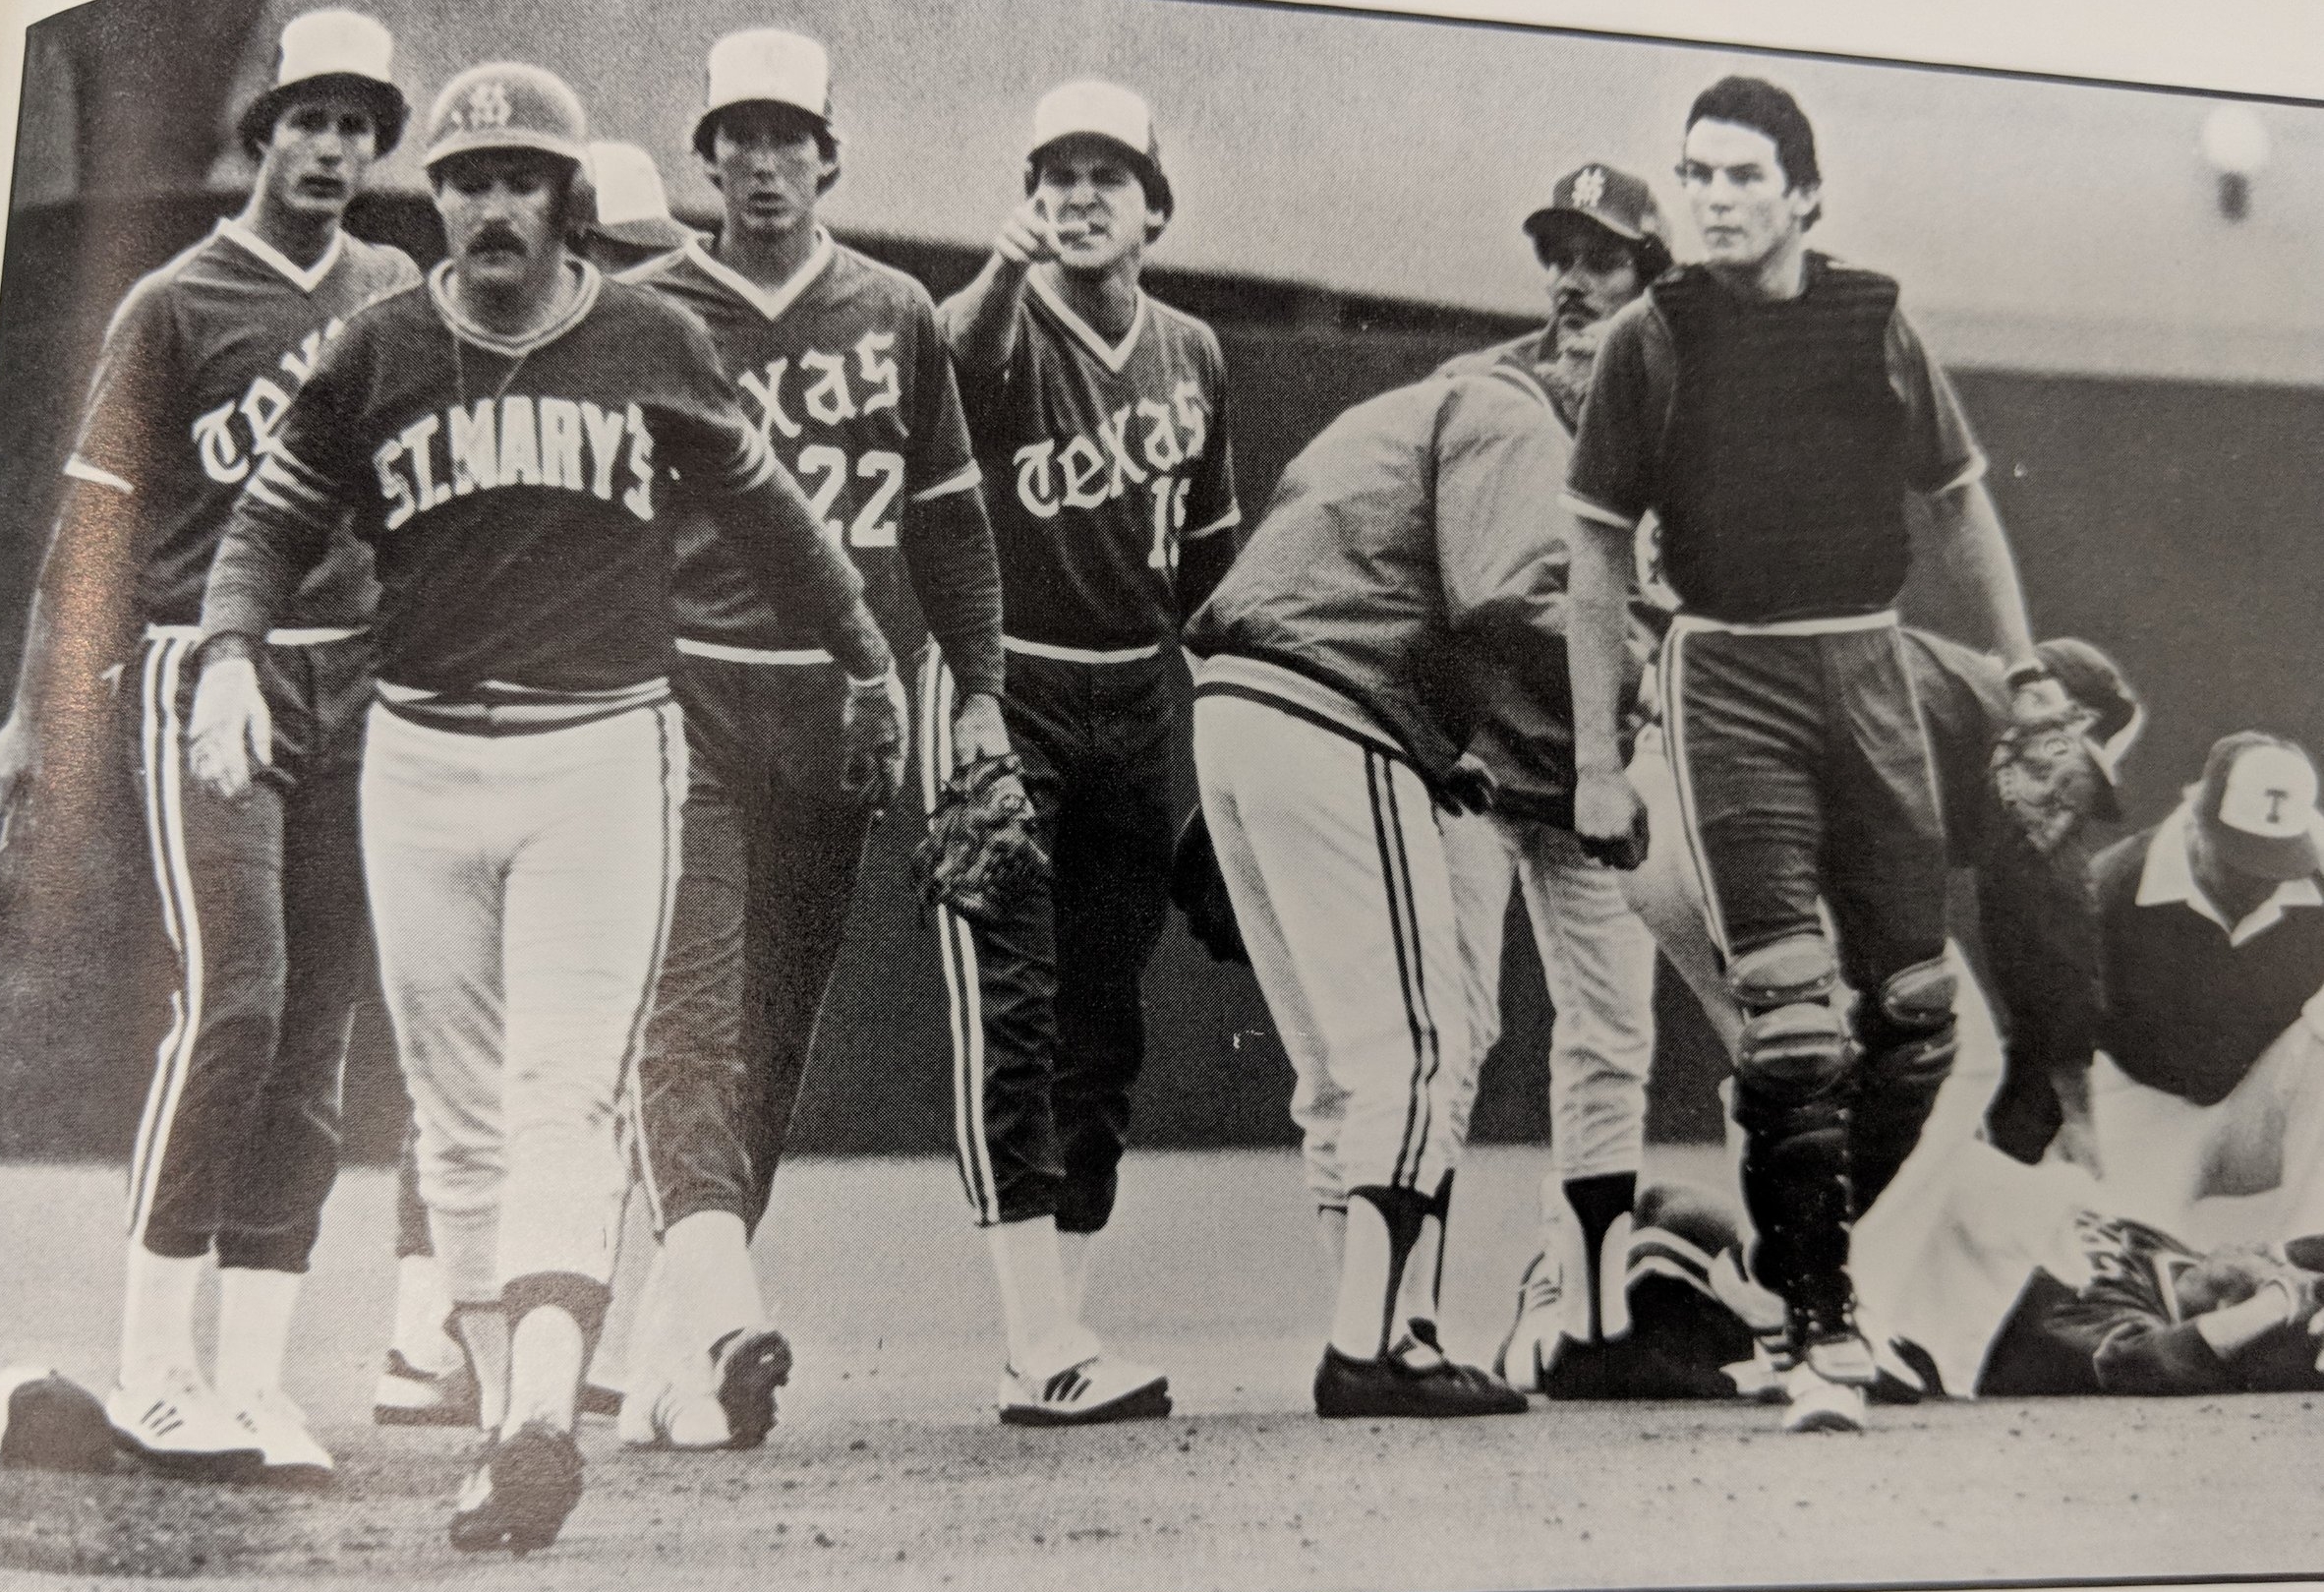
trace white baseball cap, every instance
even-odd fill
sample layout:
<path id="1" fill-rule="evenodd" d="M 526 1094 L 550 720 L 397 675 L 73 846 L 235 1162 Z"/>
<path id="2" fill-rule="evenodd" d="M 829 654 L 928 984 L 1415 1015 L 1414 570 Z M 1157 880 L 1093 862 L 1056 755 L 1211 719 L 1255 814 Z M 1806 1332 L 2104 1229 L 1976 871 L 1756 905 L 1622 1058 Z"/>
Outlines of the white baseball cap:
<path id="1" fill-rule="evenodd" d="M 2297 879 L 2323 870 L 2324 814 L 2317 810 L 2318 775 L 2306 753 L 2292 742 L 2254 731 L 2225 737 L 2213 746 L 2194 796 L 2194 812 L 2224 861 L 2240 873 L 2278 880 Z"/>
<path id="2" fill-rule="evenodd" d="M 594 189 L 596 209 L 595 229 L 620 242 L 648 248 L 675 249 L 692 240 L 697 234 L 672 217 L 662 177 L 648 152 L 632 143 L 595 140 L 588 145 L 584 168 Z"/>
<path id="3" fill-rule="evenodd" d="M 714 43 L 708 55 L 706 104 L 694 130 L 693 144 L 698 152 L 709 159 L 716 117 L 721 110 L 743 103 L 770 103 L 791 107 L 813 118 L 827 146 L 838 143 L 831 127 L 829 53 L 821 43 L 802 34 L 775 29 L 755 29 L 725 34 Z"/>
<path id="4" fill-rule="evenodd" d="M 322 80 L 333 80 L 364 92 L 373 99 L 378 130 L 377 152 L 383 155 L 397 144 L 408 116 L 408 103 L 391 79 L 392 38 L 386 28 L 374 18 L 352 11 L 332 9 L 304 13 L 286 25 L 280 36 L 274 83 L 246 108 L 238 122 L 238 132 L 248 147 L 263 146 L 285 99 L 295 90 Z"/>
<path id="5" fill-rule="evenodd" d="M 1174 207 L 1174 196 L 1162 169 L 1159 140 L 1147 100 L 1132 89 L 1108 82 L 1085 80 L 1064 84 L 1047 91 L 1036 105 L 1027 155 L 1025 182 L 1028 195 L 1037 184 L 1040 154 L 1053 145 L 1070 137 L 1095 137 L 1122 147 L 1136 167 L 1152 206 L 1168 215 Z"/>

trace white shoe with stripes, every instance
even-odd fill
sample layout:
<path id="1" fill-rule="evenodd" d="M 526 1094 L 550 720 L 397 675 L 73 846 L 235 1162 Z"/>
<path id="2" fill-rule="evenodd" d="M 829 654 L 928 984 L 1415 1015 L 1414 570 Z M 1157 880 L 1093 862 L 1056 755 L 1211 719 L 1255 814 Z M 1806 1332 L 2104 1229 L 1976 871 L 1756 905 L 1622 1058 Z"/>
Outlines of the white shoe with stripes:
<path id="1" fill-rule="evenodd" d="M 256 1477 L 264 1464 L 264 1446 L 195 1371 L 183 1369 L 133 1378 L 115 1386 L 105 1400 L 105 1413 L 120 1446 L 166 1473 L 206 1480 L 242 1480 Z"/>
<path id="2" fill-rule="evenodd" d="M 1004 1424 L 1031 1426 L 1072 1426 L 1165 1417 L 1172 1411 L 1167 1375 L 1154 1368 L 1099 1354 L 1038 1379 L 1007 1370 L 1001 1384 L 998 1401 L 1000 1418 Z"/>
<path id="3" fill-rule="evenodd" d="M 266 1390 L 256 1395 L 233 1417 L 250 1442 L 257 1444 L 261 1453 L 261 1479 L 272 1485 L 313 1488 L 329 1485 L 336 1467 L 331 1454 L 311 1435 L 304 1410 L 280 1390 Z"/>

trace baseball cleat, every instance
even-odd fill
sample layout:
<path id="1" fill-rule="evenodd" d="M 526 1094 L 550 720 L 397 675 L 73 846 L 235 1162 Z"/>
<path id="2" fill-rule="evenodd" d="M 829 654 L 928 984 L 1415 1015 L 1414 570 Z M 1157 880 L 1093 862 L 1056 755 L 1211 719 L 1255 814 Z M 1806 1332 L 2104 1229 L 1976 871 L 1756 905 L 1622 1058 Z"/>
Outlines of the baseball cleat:
<path id="1" fill-rule="evenodd" d="M 582 1493 L 582 1459 L 572 1435 L 540 1422 L 528 1422 L 515 1433 L 490 1443 L 463 1486 L 447 1530 L 452 1548 L 466 1553 L 506 1550 L 518 1556 L 552 1546 Z"/>
<path id="2" fill-rule="evenodd" d="M 617 1426 L 619 1440 L 627 1447 L 689 1451 L 726 1448 L 733 1445 L 726 1413 L 716 1396 L 704 1390 L 682 1390 L 668 1382 L 624 1395 Z"/>
<path id="3" fill-rule="evenodd" d="M 1407 1334 L 1386 1354 L 1371 1360 L 1353 1358 L 1327 1343 L 1312 1386 L 1316 1414 L 1326 1419 L 1394 1417 L 1438 1418 L 1524 1414 L 1530 1407 L 1525 1393 L 1484 1369 L 1455 1363 L 1442 1354 L 1431 1323 L 1414 1320 Z"/>
<path id="4" fill-rule="evenodd" d="M 1858 1433 L 1864 1431 L 1866 1404 L 1863 1386 L 1833 1379 L 1817 1370 L 1811 1349 L 1810 1357 L 1791 1367 L 1781 1382 L 1787 1402 L 1781 1425 L 1785 1433 Z"/>
<path id="5" fill-rule="evenodd" d="M 726 1445 L 738 1450 L 760 1446 L 776 1422 L 776 1389 L 786 1383 L 793 1362 L 790 1348 L 781 1333 L 769 1328 L 756 1331 L 735 1330 L 713 1347 L 715 1386 L 727 1437 Z"/>
<path id="6" fill-rule="evenodd" d="M 1085 1425 L 1169 1416 L 1173 1407 L 1166 1374 L 1154 1368 L 1101 1355 L 1087 1358 L 1039 1380 L 1006 1371 L 998 1397 L 1000 1419 L 1004 1424 L 1046 1427 Z"/>
<path id="7" fill-rule="evenodd" d="M 1520 1281 L 1516 1316 L 1493 1360 L 1492 1373 L 1525 1392 L 1542 1391 L 1560 1351 L 1577 1337 L 1570 1330 L 1573 1303 L 1562 1263 L 1544 1251 L 1534 1256 Z"/>
<path id="8" fill-rule="evenodd" d="M 273 1485 L 316 1488 L 328 1485 L 336 1469 L 333 1458 L 310 1433 L 304 1411 L 278 1388 L 261 1392 L 234 1414 L 235 1422 L 262 1453 L 260 1479 Z"/>
<path id="9" fill-rule="evenodd" d="M 480 1420 L 479 1390 L 473 1374 L 465 1362 L 442 1374 L 429 1373 L 418 1368 L 398 1350 L 389 1349 L 385 1367 L 375 1385 L 373 1420 L 378 1425 L 445 1426 L 477 1426 Z"/>
<path id="10" fill-rule="evenodd" d="M 105 1400 L 105 1413 L 119 1446 L 164 1473 L 195 1479 L 227 1481 L 252 1479 L 263 1465 L 263 1449 L 195 1371 L 181 1369 L 115 1386 Z"/>

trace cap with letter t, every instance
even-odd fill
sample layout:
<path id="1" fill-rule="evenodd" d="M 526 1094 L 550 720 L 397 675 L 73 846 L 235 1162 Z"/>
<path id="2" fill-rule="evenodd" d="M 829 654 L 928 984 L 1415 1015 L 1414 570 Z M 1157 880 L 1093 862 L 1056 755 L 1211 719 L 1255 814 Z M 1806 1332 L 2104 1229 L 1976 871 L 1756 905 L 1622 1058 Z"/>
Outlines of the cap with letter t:
<path id="1" fill-rule="evenodd" d="M 2317 812 L 2318 775 L 2306 752 L 2291 741 L 2259 732 L 2239 732 L 2218 740 L 2207 758 L 2202 779 L 2193 792 L 2193 813 L 2221 859 L 2238 872 L 2264 879 L 2293 880 L 2324 871 L 2318 837 L 2324 836 L 2324 813 Z"/>

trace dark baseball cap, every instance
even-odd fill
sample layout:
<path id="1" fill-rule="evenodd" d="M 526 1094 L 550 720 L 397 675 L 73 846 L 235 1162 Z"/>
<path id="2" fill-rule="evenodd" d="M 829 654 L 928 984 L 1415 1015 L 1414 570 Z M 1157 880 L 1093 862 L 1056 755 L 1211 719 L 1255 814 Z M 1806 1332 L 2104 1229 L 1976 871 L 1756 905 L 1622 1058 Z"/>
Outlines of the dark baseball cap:
<path id="1" fill-rule="evenodd" d="M 13 1366 L 0 1370 L 0 1467 L 101 1473 L 111 1468 L 115 1443 L 101 1404 L 92 1394 L 46 1367 Z"/>
<path id="2" fill-rule="evenodd" d="M 2202 778 L 2191 792 L 2194 818 L 2221 858 L 2238 873 L 2282 882 L 2324 872 L 2324 852 L 2319 851 L 2319 838 L 2324 836 L 2324 814 L 2317 811 L 2318 776 L 2309 754 L 2294 742 L 2265 733 L 2246 731 L 2221 737 L 2208 754 Z"/>
<path id="3" fill-rule="evenodd" d="M 1666 261 L 1668 256 L 1667 231 L 1652 191 L 1642 179 L 1604 163 L 1593 162 L 1565 175 L 1554 185 L 1549 203 L 1530 214 L 1522 225 L 1538 247 L 1578 222 L 1592 223 L 1634 245 L 1652 244 Z"/>
<path id="4" fill-rule="evenodd" d="M 2106 782 L 2095 810 L 2098 817 L 2118 821 L 2121 816 L 2119 790 L 2121 762 L 2145 727 L 2144 709 L 2117 663 L 2097 646 L 2079 638 L 2063 637 L 2044 641 L 2036 647 L 2038 659 L 2071 699 L 2095 717 L 2085 736 L 2092 755 Z"/>

